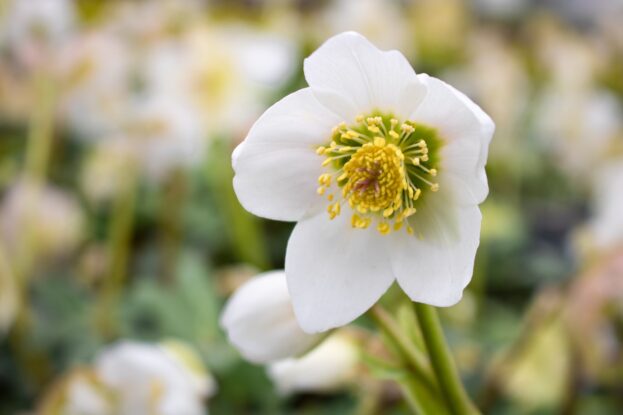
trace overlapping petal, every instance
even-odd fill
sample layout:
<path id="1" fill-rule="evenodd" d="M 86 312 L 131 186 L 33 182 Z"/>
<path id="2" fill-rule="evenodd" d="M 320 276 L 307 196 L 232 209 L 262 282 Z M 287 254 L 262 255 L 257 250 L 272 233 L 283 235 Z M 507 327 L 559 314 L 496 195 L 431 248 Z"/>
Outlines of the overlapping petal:
<path id="1" fill-rule="evenodd" d="M 413 301 L 439 306 L 451 306 L 461 299 L 463 290 L 472 278 L 475 256 L 480 238 L 481 213 L 477 205 L 466 207 L 448 205 L 442 206 L 434 203 L 418 212 L 416 222 L 414 223 L 415 235 L 400 232 L 392 235 L 390 252 L 393 271 L 400 285 Z"/>
<path id="2" fill-rule="evenodd" d="M 330 221 L 325 213 L 301 220 L 296 226 L 290 238 L 286 254 L 286 273 L 289 291 L 293 301 L 294 311 L 303 330 L 307 332 L 319 332 L 347 324 L 369 309 L 389 287 L 393 281 L 387 246 L 387 239 L 381 237 L 375 229 L 352 229 L 350 222 L 350 215 L 343 214 Z"/>
<path id="3" fill-rule="evenodd" d="M 421 73 L 418 77 L 427 86 L 428 92 L 425 98 L 410 117 L 414 121 L 425 124 L 436 129 L 445 142 L 442 152 L 442 164 L 440 181 L 454 191 L 456 202 L 467 205 L 481 203 L 488 194 L 488 184 L 484 168 L 487 160 L 488 149 L 494 130 L 494 124 L 488 115 L 467 97 L 456 89 L 442 81 Z"/>
<path id="4" fill-rule="evenodd" d="M 233 157 L 233 166 L 235 171 L 234 188 L 241 203 L 247 210 L 259 216 L 277 220 L 295 221 L 301 218 L 310 208 L 322 201 L 316 194 L 317 178 L 322 173 L 321 158 L 314 152 L 317 146 L 326 142 L 330 136 L 332 128 L 340 122 L 339 118 L 321 105 L 314 97 L 309 88 L 304 88 L 287 96 L 272 106 L 254 125 L 246 139 L 235 151 Z"/>
<path id="5" fill-rule="evenodd" d="M 406 58 L 397 51 L 381 51 L 359 34 L 354 32 L 346 32 L 331 38 L 305 60 L 304 66 L 305 78 L 319 101 L 339 114 L 348 122 L 352 122 L 358 114 L 364 114 L 379 109 L 392 113 L 404 119 L 412 113 L 426 94 L 426 87 L 418 78 Z"/>

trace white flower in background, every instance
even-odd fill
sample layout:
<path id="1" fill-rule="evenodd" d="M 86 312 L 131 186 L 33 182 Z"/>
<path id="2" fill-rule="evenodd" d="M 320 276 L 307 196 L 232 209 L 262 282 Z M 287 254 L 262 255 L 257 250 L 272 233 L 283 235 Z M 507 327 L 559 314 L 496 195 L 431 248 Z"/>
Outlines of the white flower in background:
<path id="1" fill-rule="evenodd" d="M 594 171 L 594 166 L 607 158 L 616 139 L 623 131 L 623 124 L 622 120 L 623 110 L 617 98 L 611 92 L 589 89 L 580 91 L 568 90 L 557 88 L 546 89 L 537 104 L 537 117 L 535 121 L 536 135 L 544 147 L 552 152 L 558 165 L 566 171 L 568 175 L 575 179 L 583 180 L 591 176 Z"/>
<path id="2" fill-rule="evenodd" d="M 448 73 L 444 73 L 444 78 L 471 97 L 475 97 L 484 110 L 495 120 L 496 126 L 495 139 L 490 146 L 490 158 L 503 161 L 507 163 L 521 163 L 521 157 L 517 157 L 517 147 L 523 144 L 519 141 L 525 139 L 522 131 L 526 124 L 526 110 L 530 108 L 530 84 L 521 55 L 511 44 L 496 32 L 489 29 L 481 29 L 468 38 L 467 59 L 464 65 L 451 69 Z"/>
<path id="3" fill-rule="evenodd" d="M 170 343 L 161 346 L 135 342 L 122 342 L 104 351 L 96 361 L 96 372 L 99 379 L 115 396 L 118 415 L 154 414 L 163 415 L 201 415 L 205 413 L 204 401 L 215 392 L 214 381 L 204 368 L 195 353 L 180 343 Z"/>
<path id="4" fill-rule="evenodd" d="M 602 167 L 595 173 L 592 188 L 594 192 L 592 204 L 593 204 L 593 214 L 587 229 L 592 245 L 598 249 L 603 250 L 611 249 L 623 243 L 623 160 L 617 160 L 609 163 Z"/>
<path id="5" fill-rule="evenodd" d="M 285 273 L 281 271 L 272 271 L 257 276 L 240 287 L 232 296 L 226 306 L 221 318 L 221 325 L 227 333 L 230 341 L 247 360 L 257 363 L 265 363 L 299 355 L 309 350 L 322 339 L 322 335 L 310 335 L 302 331 L 295 317 L 287 287 Z"/>
<path id="6" fill-rule="evenodd" d="M 312 30 L 322 29 L 322 39 L 329 35 L 349 30 L 355 31 L 362 34 L 376 45 L 382 48 L 397 48 L 410 55 L 415 52 L 414 48 L 413 34 L 409 29 L 407 21 L 404 17 L 406 11 L 404 5 L 400 1 L 392 0 L 361 0 L 357 1 L 345 0 L 338 0 L 330 2 L 322 17 L 313 22 Z"/>
<path id="7" fill-rule="evenodd" d="M 49 257 L 64 255 L 76 247 L 82 240 L 84 228 L 84 217 L 77 200 L 70 194 L 60 189 L 51 186 L 41 187 L 34 183 L 26 180 L 22 180 L 11 187 L 5 195 L 0 208 L 0 236 L 9 255 L 15 255 L 19 249 L 29 249 L 38 255 Z M 30 232 L 28 239 L 32 245 L 28 247 L 23 246 L 23 238 Z"/>
<path id="8" fill-rule="evenodd" d="M 349 335 L 342 333 L 336 333 L 327 338 L 323 343 L 301 358 L 295 359 L 288 359 L 272 363 L 267 369 L 268 374 L 281 394 L 289 394 L 299 392 L 308 392 L 323 393 L 336 391 L 346 387 L 355 380 L 358 373 L 359 357 L 359 350 L 354 340 Z"/>
<path id="9" fill-rule="evenodd" d="M 200 123 L 201 118 L 195 109 L 183 100 L 178 100 L 176 96 L 170 96 L 163 94 L 145 95 L 133 103 L 132 110 L 124 127 L 124 138 L 134 150 L 134 155 L 140 167 L 148 178 L 155 180 L 163 178 L 174 169 L 195 165 L 201 160 L 205 152 L 207 136 Z"/>
<path id="10" fill-rule="evenodd" d="M 73 0 L 9 0 L 3 4 L 0 16 L 0 45 L 7 45 L 23 63 L 36 63 L 42 57 L 41 53 L 45 50 L 50 53 L 73 33 L 75 15 Z"/>
<path id="11" fill-rule="evenodd" d="M 436 78 L 416 74 L 403 55 L 396 51 L 380 51 L 359 34 L 349 32 L 331 38 L 305 61 L 305 76 L 310 86 L 285 97 L 270 108 L 256 123 L 233 155 L 234 187 L 243 206 L 252 213 L 275 220 L 298 221 L 288 243 L 285 272 L 296 316 L 304 332 L 317 332 L 347 324 L 371 307 L 396 279 L 412 300 L 446 307 L 458 302 L 472 275 L 475 254 L 479 241 L 481 216 L 478 205 L 489 193 L 485 171 L 488 147 L 494 128 L 492 120 L 463 94 Z"/>
<path id="12" fill-rule="evenodd" d="M 216 26 L 209 28 L 199 26 L 190 28 L 179 38 L 158 44 L 149 53 L 146 61 L 145 70 L 147 87 L 165 95 L 180 97 L 195 106 L 200 113 L 205 114 L 202 118 L 208 131 L 218 133 L 228 132 L 243 133 L 261 111 L 263 99 L 272 88 L 280 85 L 289 79 L 295 66 L 296 49 L 293 42 L 275 35 L 236 26 Z"/>
<path id="13" fill-rule="evenodd" d="M 91 368 L 81 368 L 74 370 L 64 377 L 58 380 L 48 391 L 44 396 L 37 413 L 41 415 L 111 415 L 116 414 L 114 406 L 114 397 L 97 376 Z"/>
<path id="14" fill-rule="evenodd" d="M 128 106 L 131 96 L 131 75 L 134 66 L 130 49 L 123 39 L 111 30 L 101 30 L 76 37 L 63 48 L 58 57 L 58 67 L 64 90 L 62 95 L 61 110 L 69 125 L 84 140 L 102 140 L 113 134 L 119 133 L 120 126 L 128 112 Z"/>

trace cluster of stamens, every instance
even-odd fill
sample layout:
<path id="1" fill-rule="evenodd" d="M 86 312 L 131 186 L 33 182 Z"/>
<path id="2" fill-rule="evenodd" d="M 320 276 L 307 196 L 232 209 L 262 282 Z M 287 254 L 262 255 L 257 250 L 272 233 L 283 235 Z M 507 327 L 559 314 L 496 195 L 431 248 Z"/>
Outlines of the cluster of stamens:
<path id="1" fill-rule="evenodd" d="M 430 158 L 430 145 L 439 146 L 434 131 L 409 121 L 401 123 L 394 117 L 377 115 L 370 117 L 357 116 L 355 125 L 349 127 L 343 122 L 333 129 L 331 140 L 327 146 L 319 146 L 316 153 L 326 157 L 321 165 L 329 170 L 318 177 L 318 194 L 325 196 L 329 202 L 327 210 L 331 220 L 341 213 L 343 203 L 347 203 L 353 211 L 351 223 L 354 228 L 368 228 L 376 219 L 378 232 L 384 234 L 399 230 L 406 224 L 405 230 L 412 235 L 413 230 L 406 220 L 416 212 L 416 203 L 425 190 L 438 191 L 440 185 L 433 181 L 437 174 L 437 170 L 431 166 L 437 161 Z M 340 198 L 332 191 L 334 184 Z"/>

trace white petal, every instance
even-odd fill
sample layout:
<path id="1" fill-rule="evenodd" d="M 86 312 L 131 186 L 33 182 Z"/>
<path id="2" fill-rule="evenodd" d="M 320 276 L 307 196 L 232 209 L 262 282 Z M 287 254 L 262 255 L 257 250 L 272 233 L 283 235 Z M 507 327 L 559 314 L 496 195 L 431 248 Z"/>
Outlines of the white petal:
<path id="1" fill-rule="evenodd" d="M 446 204 L 445 210 L 440 204 L 424 207 L 413 216 L 418 218 L 414 223 L 415 235 L 409 235 L 405 232 L 398 232 L 392 239 L 391 259 L 393 271 L 400 285 L 413 301 L 439 306 L 449 306 L 458 302 L 465 287 L 471 279 L 476 251 L 479 244 L 481 214 L 478 206 L 464 207 L 454 206 L 454 210 Z"/>
<path id="2" fill-rule="evenodd" d="M 308 350 L 321 339 L 321 335 L 309 335 L 302 331 L 294 315 L 291 302 L 286 283 L 285 273 L 281 271 L 274 271 L 260 275 L 246 283 L 237 290 L 228 302 L 222 315 L 221 324 L 226 331 L 230 340 L 247 360 L 257 363 L 266 363 L 302 354 Z"/>
<path id="3" fill-rule="evenodd" d="M 488 194 L 488 185 L 484 167 L 487 159 L 488 149 L 494 130 L 494 123 L 487 114 L 467 97 L 456 89 L 442 81 L 421 73 L 418 77 L 427 85 L 428 93 L 420 105 L 410 118 L 414 121 L 436 128 L 441 137 L 446 142 L 442 150 L 442 167 L 440 171 L 440 181 L 456 191 L 454 197 L 457 203 L 469 205 L 481 203 Z"/>
<path id="4" fill-rule="evenodd" d="M 316 193 L 318 176 L 323 172 L 321 165 L 323 158 L 315 153 L 316 147 L 327 142 L 330 138 L 332 128 L 340 122 L 338 118 L 322 106 L 314 97 L 309 88 L 305 88 L 287 96 L 268 109 L 252 128 L 244 142 L 233 153 L 233 166 L 235 171 L 234 188 L 241 204 L 249 211 L 256 215 L 276 220 L 295 221 L 299 219 L 315 204 L 319 203 L 323 200 Z"/>
<path id="5" fill-rule="evenodd" d="M 326 213 L 321 213 L 298 222 L 289 240 L 286 255 L 286 273 L 288 285 L 296 316 L 303 330 L 310 333 L 323 331 L 348 324 L 370 308 L 388 288 L 393 281 L 386 245 L 386 239 L 374 229 L 353 229 L 350 224 L 350 212 L 345 212 L 331 221 Z"/>
<path id="6" fill-rule="evenodd" d="M 304 61 L 305 77 L 317 98 L 326 106 L 337 112 L 348 122 L 353 120 L 359 114 L 365 114 L 377 109 L 386 112 L 391 112 L 404 119 L 412 113 L 426 93 L 426 89 L 405 57 L 398 51 L 381 51 L 359 34 L 352 31 L 333 36 Z"/>
<path id="7" fill-rule="evenodd" d="M 336 391 L 348 385 L 356 379 L 358 366 L 360 361 L 358 348 L 354 340 L 347 334 L 339 331 L 328 338 L 306 355 L 298 359 L 287 359 L 271 364 L 267 370 L 269 376 L 275 384 L 278 391 L 283 395 L 297 392 L 318 393 Z"/>

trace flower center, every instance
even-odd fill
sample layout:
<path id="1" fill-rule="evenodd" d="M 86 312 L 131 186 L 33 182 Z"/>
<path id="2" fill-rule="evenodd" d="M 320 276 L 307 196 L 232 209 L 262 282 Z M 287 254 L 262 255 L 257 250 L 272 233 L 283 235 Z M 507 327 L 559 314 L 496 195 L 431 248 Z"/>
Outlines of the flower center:
<path id="1" fill-rule="evenodd" d="M 331 171 L 319 176 L 318 194 L 326 196 L 330 203 L 327 209 L 331 220 L 341 213 L 342 205 L 346 202 L 353 211 L 351 223 L 354 228 L 367 228 L 376 220 L 379 233 L 384 234 L 401 229 L 406 221 L 405 229 L 409 233 L 414 233 L 407 219 L 415 214 L 417 202 L 426 191 L 437 191 L 440 187 L 433 179 L 437 175 L 438 153 L 441 142 L 434 130 L 410 121 L 402 122 L 390 115 L 374 114 L 370 117 L 358 116 L 354 125 L 350 126 L 342 123 L 334 128 L 329 145 L 317 147 L 316 153 L 326 157 L 322 165 Z M 339 190 L 337 199 L 332 190 L 334 184 Z"/>

